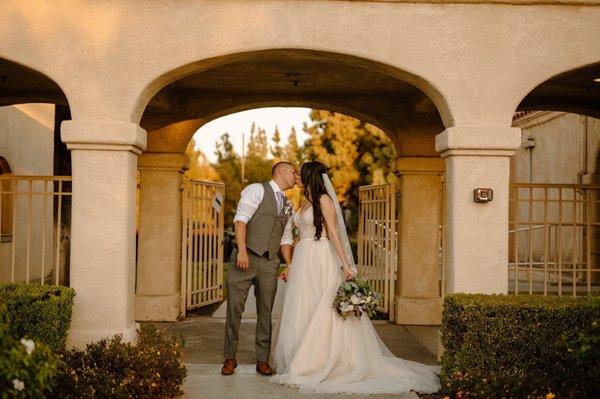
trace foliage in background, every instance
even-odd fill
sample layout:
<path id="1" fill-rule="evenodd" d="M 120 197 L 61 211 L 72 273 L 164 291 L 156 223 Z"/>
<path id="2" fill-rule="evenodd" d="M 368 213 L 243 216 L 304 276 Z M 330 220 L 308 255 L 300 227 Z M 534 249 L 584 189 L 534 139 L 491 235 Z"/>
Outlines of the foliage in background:
<path id="1" fill-rule="evenodd" d="M 519 295 L 476 295 L 454 294 L 445 297 L 441 333 L 441 338 L 444 349 L 441 378 L 443 394 L 453 398 L 539 398 L 551 394 L 559 398 L 596 398 L 600 388 L 600 352 L 597 345 L 600 340 L 600 297 L 582 297 Z"/>
<path id="2" fill-rule="evenodd" d="M 219 181 L 220 177 L 218 173 L 208 160 L 205 154 L 197 148 L 193 138 L 188 145 L 185 153 L 189 156 L 190 162 L 189 169 L 185 172 L 184 177 L 191 179 L 198 180 Z"/>
<path id="3" fill-rule="evenodd" d="M 348 226 L 351 233 L 356 232 L 358 220 L 358 187 L 365 185 L 390 183 L 396 180 L 391 167 L 396 152 L 393 144 L 383 131 L 372 125 L 343 114 L 321 110 L 314 110 L 310 113 L 311 123 L 303 128 L 310 137 L 304 145 L 304 151 L 308 160 L 319 160 L 329 167 L 329 174 L 341 204 L 351 210 L 351 218 Z"/>
<path id="4" fill-rule="evenodd" d="M 210 180 L 220 180 L 226 183 L 226 226 L 231 226 L 239 196 L 243 187 L 250 183 L 270 180 L 272 164 L 280 160 L 287 160 L 299 167 L 307 160 L 318 160 L 326 164 L 330 169 L 331 178 L 342 204 L 349 208 L 352 216 L 349 228 L 351 232 L 356 231 L 358 203 L 358 186 L 391 182 L 395 179 L 390 167 L 396 153 L 393 144 L 384 132 L 374 126 L 345 115 L 328 111 L 313 110 L 310 114 L 311 122 L 302 128 L 310 137 L 303 143 L 299 143 L 297 133 L 293 126 L 286 143 L 282 143 L 280 130 L 276 127 L 270 145 L 265 130 L 252 123 L 245 153 L 245 182 L 241 182 L 241 159 L 234 149 L 228 133 L 223 134 L 216 144 L 217 163 L 211 165 L 205 162 L 205 158 L 192 142 L 188 148 L 188 154 L 194 155 L 187 176 Z M 297 187 L 285 193 L 297 208 L 304 199 L 302 190 Z"/>

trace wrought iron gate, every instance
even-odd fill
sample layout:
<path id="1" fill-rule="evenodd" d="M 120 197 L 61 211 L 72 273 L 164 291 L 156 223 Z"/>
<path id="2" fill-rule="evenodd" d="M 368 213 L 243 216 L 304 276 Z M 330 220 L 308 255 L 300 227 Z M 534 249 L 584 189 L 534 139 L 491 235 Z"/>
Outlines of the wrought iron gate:
<path id="1" fill-rule="evenodd" d="M 394 293 L 396 278 L 398 244 L 397 239 L 396 192 L 396 186 L 392 184 L 363 186 L 359 188 L 359 221 L 358 244 L 358 272 L 360 277 L 368 281 L 371 287 L 382 294 L 383 298 L 379 311 L 387 314 L 390 321 L 394 321 Z"/>
<path id="2" fill-rule="evenodd" d="M 186 311 L 223 300 L 223 247 L 224 225 L 224 206 L 225 184 L 221 183 L 185 179 L 183 183 L 182 202 L 182 256 L 181 285 L 182 289 L 181 308 L 181 314 L 184 318 Z"/>

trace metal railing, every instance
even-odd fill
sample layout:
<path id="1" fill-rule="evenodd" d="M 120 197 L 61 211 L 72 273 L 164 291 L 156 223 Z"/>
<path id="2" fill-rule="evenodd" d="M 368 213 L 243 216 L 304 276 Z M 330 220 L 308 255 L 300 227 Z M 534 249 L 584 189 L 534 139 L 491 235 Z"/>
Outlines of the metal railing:
<path id="1" fill-rule="evenodd" d="M 68 285 L 71 190 L 71 176 L 30 176 L 0 175 L 0 222 L 2 237 L 0 248 L 0 282 L 33 282 Z"/>
<path id="2" fill-rule="evenodd" d="M 219 196 L 221 205 L 224 201 L 225 189 L 225 184 L 212 182 L 191 180 L 185 179 L 183 183 L 182 204 L 182 259 L 181 284 L 182 290 L 181 315 L 185 316 L 185 311 L 221 301 L 224 294 L 223 269 L 224 206 L 215 208 L 215 198 Z"/>
<path id="3" fill-rule="evenodd" d="M 509 206 L 509 292 L 516 293 L 569 295 L 600 294 L 600 185 L 582 184 L 536 184 L 514 183 L 510 185 Z"/>
<path id="4" fill-rule="evenodd" d="M 398 246 L 397 221 L 395 208 L 396 202 L 396 186 L 391 184 L 364 186 L 359 188 L 359 220 L 358 243 L 358 270 L 360 277 L 366 279 L 373 289 L 381 293 L 384 297 L 379 310 L 387 314 L 390 321 L 394 320 L 394 296 L 396 277 Z"/>

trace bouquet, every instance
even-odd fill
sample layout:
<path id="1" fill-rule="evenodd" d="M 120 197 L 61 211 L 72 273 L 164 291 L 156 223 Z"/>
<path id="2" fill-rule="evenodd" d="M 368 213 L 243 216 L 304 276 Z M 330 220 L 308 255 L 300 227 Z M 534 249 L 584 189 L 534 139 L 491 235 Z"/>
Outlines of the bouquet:
<path id="1" fill-rule="evenodd" d="M 333 305 L 334 308 L 343 320 L 351 316 L 355 316 L 359 319 L 364 313 L 369 317 L 373 316 L 381 300 L 381 295 L 371 289 L 367 282 L 357 279 L 342 282 L 339 287 Z"/>

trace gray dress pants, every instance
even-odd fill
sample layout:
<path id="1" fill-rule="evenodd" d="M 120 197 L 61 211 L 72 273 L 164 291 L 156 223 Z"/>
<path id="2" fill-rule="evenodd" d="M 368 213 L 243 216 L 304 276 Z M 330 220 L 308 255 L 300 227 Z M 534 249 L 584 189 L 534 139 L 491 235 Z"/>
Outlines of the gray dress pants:
<path id="1" fill-rule="evenodd" d="M 279 258 L 269 259 L 260 257 L 248 250 L 249 270 L 240 270 L 236 264 L 238 251 L 234 248 L 230 261 L 227 282 L 227 306 L 224 347 L 224 359 L 235 358 L 238 348 L 240 323 L 249 289 L 254 284 L 257 310 L 257 320 L 255 336 L 256 361 L 268 361 L 270 355 L 272 326 L 271 314 L 277 289 L 277 281 L 279 262 Z"/>

